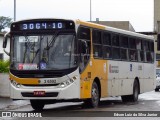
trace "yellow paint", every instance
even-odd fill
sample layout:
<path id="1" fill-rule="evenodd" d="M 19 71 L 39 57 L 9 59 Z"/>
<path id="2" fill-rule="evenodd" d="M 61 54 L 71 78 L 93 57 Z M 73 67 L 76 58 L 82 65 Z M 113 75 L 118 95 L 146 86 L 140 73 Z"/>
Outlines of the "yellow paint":
<path id="1" fill-rule="evenodd" d="M 80 21 L 82 20 L 77 20 L 76 23 L 79 24 L 90 27 L 99 29 L 103 29 L 103 31 L 106 27 L 102 25 L 90 22 Z"/>
<path id="2" fill-rule="evenodd" d="M 91 98 L 91 89 L 93 81 L 95 78 L 99 78 L 101 86 L 101 97 L 107 97 L 107 88 L 108 90 L 107 82 L 108 76 L 107 65 L 108 67 L 107 62 L 107 60 L 103 60 L 95 59 L 92 58 L 90 61 L 92 62 L 92 66 L 90 66 L 90 62 L 88 65 L 81 75 L 81 93 L 80 95 L 82 99 L 85 98 Z M 88 72 L 91 72 L 91 78 L 88 78 Z M 106 72 L 104 69 L 104 65 L 106 65 Z"/>
<path id="3" fill-rule="evenodd" d="M 38 84 L 39 78 L 19 78 L 10 73 L 10 79 L 15 81 L 20 84 Z"/>
<path id="4" fill-rule="evenodd" d="M 108 81 L 108 61 L 106 60 L 95 59 L 93 58 L 93 54 L 92 37 L 92 32 L 91 33 L 91 51 L 90 62 L 88 64 L 84 71 L 82 72 L 80 76 L 81 76 L 81 80 L 80 84 L 81 82 L 80 90 L 81 88 L 80 97 L 81 99 L 90 98 L 91 98 L 91 90 L 92 84 L 95 78 L 98 78 L 100 80 L 101 88 L 101 97 L 107 97 L 108 89 L 107 83 Z M 84 25 L 86 24 L 86 25 L 91 27 L 93 25 L 88 25 L 88 23 L 87 23 L 79 22 Z M 88 78 L 88 72 L 91 72 L 91 78 Z M 90 65 L 90 63 L 91 61 L 92 65 Z M 102 26 L 97 25 L 100 27 Z M 90 30 L 92 31 L 92 29 Z M 104 69 L 105 67 L 105 71 Z M 105 65 L 107 66 L 104 66 Z"/>
<path id="5" fill-rule="evenodd" d="M 160 67 L 160 61 L 158 61 L 158 66 L 156 67 Z"/>

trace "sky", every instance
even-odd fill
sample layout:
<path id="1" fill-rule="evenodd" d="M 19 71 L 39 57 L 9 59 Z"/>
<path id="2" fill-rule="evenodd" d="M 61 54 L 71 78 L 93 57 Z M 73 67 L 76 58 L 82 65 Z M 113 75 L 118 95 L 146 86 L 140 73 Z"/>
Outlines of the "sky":
<path id="1" fill-rule="evenodd" d="M 154 0 L 91 0 L 92 2 L 92 21 L 95 21 L 98 17 L 100 21 L 129 21 L 137 32 L 153 31 L 154 6 Z M 86 21 L 90 21 L 90 0 L 16 0 L 16 20 L 26 19 L 31 18 L 59 18 L 74 19 L 78 19 Z M 4 16 L 14 18 L 14 0 L 0 0 L 0 16 Z"/>

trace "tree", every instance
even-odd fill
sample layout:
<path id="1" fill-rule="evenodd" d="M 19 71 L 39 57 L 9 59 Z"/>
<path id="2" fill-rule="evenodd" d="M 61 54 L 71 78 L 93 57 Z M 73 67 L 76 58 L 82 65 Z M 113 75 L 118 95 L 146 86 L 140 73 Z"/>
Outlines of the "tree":
<path id="1" fill-rule="evenodd" d="M 12 22 L 12 19 L 9 17 L 0 16 L 0 32 L 3 32 L 1 31 L 7 27 L 11 27 L 10 26 Z"/>

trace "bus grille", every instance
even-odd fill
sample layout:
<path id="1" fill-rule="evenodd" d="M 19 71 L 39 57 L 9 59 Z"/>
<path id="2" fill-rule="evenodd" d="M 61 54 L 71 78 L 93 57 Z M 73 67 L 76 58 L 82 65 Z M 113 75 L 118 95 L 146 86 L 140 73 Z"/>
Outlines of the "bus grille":
<path id="1" fill-rule="evenodd" d="M 11 71 L 12 74 L 20 78 L 52 78 L 61 77 L 65 74 L 62 72 L 56 72 L 50 71 L 44 72 L 44 71 L 40 73 L 36 71 Z"/>
<path id="2" fill-rule="evenodd" d="M 24 92 L 21 93 L 23 97 L 57 97 L 58 96 L 58 92 L 45 93 L 45 95 L 43 96 L 35 96 L 34 93 Z"/>
<path id="3" fill-rule="evenodd" d="M 78 68 L 76 67 L 74 68 L 67 69 L 61 70 L 40 70 L 42 71 L 38 70 L 23 70 L 25 71 L 21 70 L 22 71 L 18 70 L 14 70 L 10 69 L 10 72 L 15 76 L 21 78 L 54 78 L 61 77 L 70 73 L 76 70 Z"/>

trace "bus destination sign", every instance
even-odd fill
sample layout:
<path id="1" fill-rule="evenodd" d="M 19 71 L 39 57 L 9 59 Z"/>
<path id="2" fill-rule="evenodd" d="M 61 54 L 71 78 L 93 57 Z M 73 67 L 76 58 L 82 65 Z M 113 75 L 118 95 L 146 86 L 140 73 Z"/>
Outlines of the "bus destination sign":
<path id="1" fill-rule="evenodd" d="M 12 23 L 11 27 L 11 31 L 27 31 L 42 30 L 64 30 L 68 29 L 72 30 L 70 29 L 74 30 L 75 29 L 75 25 L 73 21 L 63 20 L 58 20 L 60 21 L 56 20 L 29 20 L 29 21 L 27 20 L 25 21 L 20 21 L 13 23 Z"/>
<path id="2" fill-rule="evenodd" d="M 49 29 L 65 29 L 65 24 L 61 22 L 44 22 L 42 23 L 36 22 L 34 23 L 24 23 L 20 24 L 20 30 L 41 30 L 44 29 L 42 30 Z"/>

